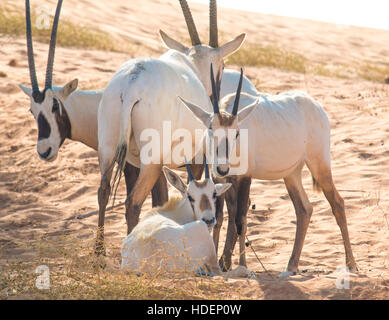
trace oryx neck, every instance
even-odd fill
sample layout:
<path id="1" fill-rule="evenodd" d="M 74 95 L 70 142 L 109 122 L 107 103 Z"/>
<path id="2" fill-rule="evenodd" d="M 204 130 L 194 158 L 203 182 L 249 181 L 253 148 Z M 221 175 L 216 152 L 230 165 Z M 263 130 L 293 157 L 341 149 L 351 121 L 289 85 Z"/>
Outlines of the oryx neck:
<path id="1" fill-rule="evenodd" d="M 71 139 L 75 141 L 79 141 L 97 151 L 98 145 L 97 117 L 99 104 L 102 95 L 102 91 L 75 91 L 67 98 L 63 102 L 64 107 L 68 115 L 71 126 Z"/>

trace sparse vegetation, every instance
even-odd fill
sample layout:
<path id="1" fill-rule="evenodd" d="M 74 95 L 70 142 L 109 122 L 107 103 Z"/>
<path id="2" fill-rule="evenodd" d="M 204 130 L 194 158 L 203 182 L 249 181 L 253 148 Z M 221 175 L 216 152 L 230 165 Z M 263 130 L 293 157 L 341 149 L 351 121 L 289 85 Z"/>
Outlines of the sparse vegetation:
<path id="1" fill-rule="evenodd" d="M 344 78 L 360 78 L 371 81 L 379 82 L 383 83 L 389 75 L 389 64 L 375 64 L 364 62 L 356 62 L 352 65 L 338 65 L 334 66 L 323 63 L 312 62 L 304 56 L 279 47 L 270 45 L 266 46 L 261 46 L 248 43 L 228 59 L 228 64 L 243 66 L 264 67 L 271 67 L 283 70 L 301 73 L 307 73 L 331 77 Z M 109 34 L 94 27 L 79 25 L 61 18 L 58 31 L 57 43 L 59 46 L 100 50 L 118 52 L 128 52 L 135 53 L 140 49 L 138 45 L 129 42 L 122 39 L 115 39 Z M 11 8 L 0 5 L 0 36 L 25 36 L 25 20 L 24 11 L 19 9 Z M 34 40 L 49 43 L 51 29 L 39 29 L 32 22 Z M 35 10 L 32 10 L 32 21 L 36 20 Z M 220 38 L 227 39 L 226 35 L 221 33 Z M 181 41 L 185 43 L 189 40 L 185 37 L 186 38 Z M 206 38 L 207 34 L 203 33 L 202 38 Z"/>
<path id="2" fill-rule="evenodd" d="M 263 47 L 250 44 L 245 45 L 228 59 L 228 63 L 237 65 L 261 67 L 272 67 L 284 70 L 304 73 L 307 60 L 304 56 L 287 51 L 278 47 L 268 46 Z"/>
<path id="3" fill-rule="evenodd" d="M 122 40 L 112 38 L 111 35 L 96 28 L 75 24 L 62 18 L 61 19 L 58 30 L 57 44 L 60 46 L 101 50 L 119 52 L 133 52 L 137 49 L 135 45 Z M 25 36 L 25 19 L 24 12 L 16 9 L 11 9 L 4 6 L 0 6 L 0 36 Z M 34 40 L 46 43 L 50 42 L 51 29 L 38 29 L 34 23 L 32 23 L 33 35 Z M 32 21 L 36 21 L 35 10 L 31 10 L 32 16 Z"/>
<path id="4" fill-rule="evenodd" d="M 92 242 L 84 241 L 68 236 L 64 236 L 59 239 L 43 239 L 27 248 L 20 248 L 34 256 L 32 263 L 21 259 L 8 259 L 5 264 L 0 265 L 0 299 L 15 298 L 38 299 L 227 299 L 236 298 L 238 293 L 233 291 L 234 297 L 231 296 L 231 290 L 226 290 L 227 283 L 220 279 L 216 280 L 209 278 L 196 277 L 189 274 L 175 276 L 163 274 L 146 274 L 140 277 L 135 274 L 126 273 L 119 270 L 120 255 L 117 249 L 108 247 L 108 256 L 100 259 L 94 256 Z M 50 289 L 39 290 L 36 286 L 36 279 L 40 275 L 34 272 L 39 265 L 48 265 L 50 272 Z"/>
<path id="5" fill-rule="evenodd" d="M 363 63 L 359 68 L 358 73 L 361 78 L 371 81 L 384 82 L 385 80 L 389 75 L 389 64 L 385 63 L 379 64 Z"/>
<path id="6" fill-rule="evenodd" d="M 322 63 L 313 62 L 302 55 L 274 46 L 261 46 L 250 44 L 246 44 L 238 51 L 228 59 L 228 64 L 258 67 L 271 67 L 283 70 L 301 73 L 306 73 L 339 78 L 353 78 L 358 77 L 370 81 L 381 82 L 382 84 L 389 75 L 389 64 L 381 63 L 383 64 L 361 63 L 356 62 L 352 65 L 333 65 Z"/>

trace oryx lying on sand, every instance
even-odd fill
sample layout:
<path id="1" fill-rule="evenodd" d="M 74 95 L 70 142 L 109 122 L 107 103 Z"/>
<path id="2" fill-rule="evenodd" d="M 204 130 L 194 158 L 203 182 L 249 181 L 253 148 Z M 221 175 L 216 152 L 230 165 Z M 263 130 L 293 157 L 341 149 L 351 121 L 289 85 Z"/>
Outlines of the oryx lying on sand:
<path id="1" fill-rule="evenodd" d="M 152 154 L 152 159 L 147 163 L 143 163 L 140 157 L 140 152 L 147 142 L 141 139 L 141 135 L 147 130 L 153 129 L 163 136 L 163 123 L 167 121 L 171 127 L 171 132 L 184 128 L 191 134 L 191 154 L 186 157 L 193 157 L 203 146 L 195 146 L 195 130 L 204 128 L 182 104 L 177 97 L 180 96 L 196 102 L 208 110 L 212 108 L 209 98 L 212 94 L 209 71 L 209 67 L 212 62 L 215 67 L 216 76 L 220 81 L 224 63 L 223 59 L 238 50 L 245 38 L 245 33 L 219 47 L 215 35 L 215 30 L 211 30 L 211 42 L 213 47 L 201 44 L 189 9 L 185 1 L 180 1 L 188 27 L 192 42 L 192 48 L 187 48 L 160 31 L 161 39 L 170 50 L 157 59 L 133 59 L 122 65 L 112 78 L 104 91 L 100 104 L 98 118 L 98 149 L 101 174 L 101 180 L 99 192 L 99 230 L 97 238 L 97 248 L 101 247 L 104 241 L 103 228 L 105 210 L 111 190 L 110 182 L 112 175 L 114 163 L 118 163 L 118 170 L 114 177 L 120 178 L 120 173 L 126 161 L 140 168 L 140 173 L 133 190 L 126 199 L 126 217 L 128 234 L 137 225 L 142 205 L 145 199 L 161 172 L 163 159 L 169 158 L 173 150 L 162 149 Z M 173 160 L 169 167 L 176 168 L 184 164 L 183 158 Z M 211 22 L 216 21 L 216 17 L 211 14 Z M 211 23 L 211 28 L 216 23 Z"/>
<path id="2" fill-rule="evenodd" d="M 58 1 L 51 37 L 47 70 L 45 87 L 43 91 L 39 90 L 34 61 L 31 27 L 30 5 L 29 0 L 26 0 L 26 4 L 27 50 L 32 89 L 19 85 L 25 94 L 29 96 L 31 103 L 30 110 L 37 122 L 38 128 L 38 132 L 37 151 L 40 159 L 48 161 L 55 161 L 59 150 L 66 138 L 81 142 L 97 151 L 98 144 L 97 121 L 98 108 L 102 94 L 102 90 L 94 91 L 85 91 L 77 90 L 78 80 L 72 80 L 63 87 L 52 87 L 52 79 L 54 58 L 57 30 L 60 12 L 62 4 L 62 0 Z M 166 181 L 162 175 L 161 175 L 152 191 L 153 201 L 153 206 L 158 206 L 167 201 L 167 188 Z M 128 194 L 130 192 L 134 184 L 139 173 L 139 169 L 126 163 L 124 172 Z"/>
<path id="3" fill-rule="evenodd" d="M 121 250 L 122 260 L 121 268 L 137 272 L 154 272 L 158 270 L 181 272 L 185 271 L 190 272 L 204 270 L 210 274 L 220 274 L 214 243 L 210 233 L 215 223 L 215 206 L 216 196 L 221 196 L 232 184 L 214 184 L 210 177 L 207 164 L 205 168 L 205 179 L 201 181 L 195 180 L 187 164 L 189 183 L 185 184 L 178 175 L 166 167 L 163 167 L 163 171 L 169 183 L 181 193 L 182 197 L 173 197 L 163 206 L 143 214 L 141 220 L 123 241 Z"/>
<path id="4" fill-rule="evenodd" d="M 236 240 L 236 227 L 240 238 L 241 255 L 244 255 L 244 245 L 246 229 L 246 215 L 249 204 L 249 191 L 252 178 L 264 180 L 284 179 L 288 193 L 293 203 L 297 219 L 296 233 L 293 251 L 286 270 L 281 276 L 294 275 L 298 270 L 298 265 L 306 233 L 310 220 L 313 208 L 303 188 L 301 174 L 302 169 L 305 163 L 312 174 L 315 189 L 322 190 L 331 207 L 342 234 L 345 250 L 347 267 L 352 271 L 357 270 L 350 243 L 343 200 L 336 189 L 332 178 L 330 154 L 330 125 L 326 113 L 320 104 L 304 92 L 296 91 L 282 93 L 277 95 L 265 94 L 254 96 L 241 92 L 242 76 L 236 93 L 222 99 L 220 112 L 218 101 L 214 99 L 214 113 L 210 113 L 192 103 L 186 102 L 187 106 L 208 129 L 207 140 L 212 139 L 212 132 L 223 130 L 225 139 L 219 139 L 213 150 L 217 169 L 214 173 L 219 177 L 238 174 L 238 178 L 229 178 L 228 181 L 234 182 L 233 187 L 226 194 L 230 218 L 225 249 L 220 264 L 225 270 L 231 267 L 231 256 Z M 230 156 L 236 154 L 240 147 L 240 131 L 248 130 L 248 154 L 247 159 L 239 158 L 247 164 L 247 171 L 238 173 L 229 163 Z M 215 245 L 217 245 L 222 219 L 222 211 L 217 217 L 217 226 L 214 232 Z M 229 141 L 228 130 L 236 130 L 233 141 Z M 238 112 L 239 105 L 246 106 Z M 215 79 L 211 79 L 216 91 Z M 245 264 L 244 256 L 239 262 Z"/>

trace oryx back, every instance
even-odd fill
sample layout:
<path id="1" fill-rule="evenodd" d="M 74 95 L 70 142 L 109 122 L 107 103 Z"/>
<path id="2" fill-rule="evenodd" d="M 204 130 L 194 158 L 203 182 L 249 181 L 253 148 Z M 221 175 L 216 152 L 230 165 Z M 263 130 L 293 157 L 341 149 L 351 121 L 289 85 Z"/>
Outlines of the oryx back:
<path id="1" fill-rule="evenodd" d="M 240 130 L 248 129 L 248 170 L 247 175 L 260 179 L 279 179 L 285 177 L 304 161 L 316 156 L 329 157 L 330 128 L 328 118 L 320 104 L 303 92 L 297 91 L 293 91 L 275 95 L 266 94 L 261 96 L 256 108 L 240 126 Z M 241 93 L 241 108 L 254 102 L 259 97 Z M 225 111 L 231 112 L 234 96 L 229 96 Z M 237 147 L 239 151 L 240 146 L 238 141 Z"/>

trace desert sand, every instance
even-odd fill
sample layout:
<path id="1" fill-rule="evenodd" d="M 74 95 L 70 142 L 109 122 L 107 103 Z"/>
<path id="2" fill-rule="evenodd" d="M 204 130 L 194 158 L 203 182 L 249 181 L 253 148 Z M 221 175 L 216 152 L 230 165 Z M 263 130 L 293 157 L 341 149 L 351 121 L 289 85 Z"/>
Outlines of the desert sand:
<path id="1" fill-rule="evenodd" d="M 340 290 L 336 289 L 337 269 L 345 264 L 344 250 L 340 231 L 323 194 L 313 193 L 310 173 L 304 168 L 304 185 L 314 208 L 300 262 L 300 274 L 289 278 L 277 279 L 277 274 L 285 269 L 292 250 L 296 223 L 293 207 L 282 181 L 253 181 L 251 189 L 251 202 L 257 208 L 248 212 L 248 236 L 259 258 L 275 278 L 271 278 L 262 268 L 251 249 L 247 249 L 248 268 L 257 273 L 257 279 L 229 279 L 226 286 L 233 292 L 239 290 L 239 298 L 252 299 L 389 299 L 389 85 L 354 78 L 344 79 L 282 71 L 277 69 L 246 67 L 245 74 L 256 83 L 258 90 L 273 93 L 293 89 L 305 90 L 322 104 L 330 119 L 333 179 L 345 201 L 348 224 L 352 246 L 360 273 L 350 275 L 350 289 Z M 2 266 L 9 259 L 17 258 L 26 261 L 33 261 L 35 254 L 24 248 L 26 243 L 32 243 L 45 236 L 54 244 L 58 236 L 65 233 L 81 239 L 92 240 L 97 224 L 96 214 L 84 219 L 66 219 L 77 215 L 92 212 L 98 208 L 97 197 L 100 176 L 96 152 L 79 143 L 67 140 L 62 147 L 57 160 L 49 163 L 39 160 L 36 151 L 37 126 L 29 110 L 29 101 L 18 87 L 19 83 L 30 86 L 24 38 L 0 37 L 0 70 L 8 76 L 0 79 L 0 241 Z M 164 51 L 157 35 L 159 27 L 177 39 L 188 39 L 185 24 L 177 1 L 158 0 L 110 1 L 85 1 L 65 0 L 61 16 L 71 21 L 94 26 L 145 47 L 144 52 L 118 53 L 57 47 L 54 69 L 54 85 L 63 85 L 74 78 L 80 79 L 79 89 L 103 88 L 116 69 L 127 60 L 149 52 L 156 57 Z M 247 32 L 247 43 L 272 44 L 301 53 L 317 62 L 346 63 L 356 60 L 389 62 L 389 32 L 355 27 L 341 27 L 331 24 L 237 11 L 219 8 L 219 28 L 225 38 L 231 38 L 241 32 Z M 106 213 L 106 241 L 117 250 L 109 251 L 106 259 L 111 259 L 118 266 L 120 244 L 126 233 L 124 207 Z M 202 38 L 207 35 L 208 19 L 208 7 L 198 4 L 190 4 Z M 39 81 L 43 85 L 48 46 L 35 41 L 35 58 Z M 223 249 L 228 216 L 226 212 L 218 251 Z M 116 197 L 121 203 L 125 198 L 125 186 L 123 181 Z M 35 0 L 34 5 L 45 3 L 53 10 L 56 1 Z M 143 206 L 143 212 L 151 208 L 150 196 Z M 18 61 L 16 66 L 8 65 L 11 59 Z M 233 262 L 237 264 L 237 246 Z M 24 7 L 22 0 L 15 5 Z"/>

